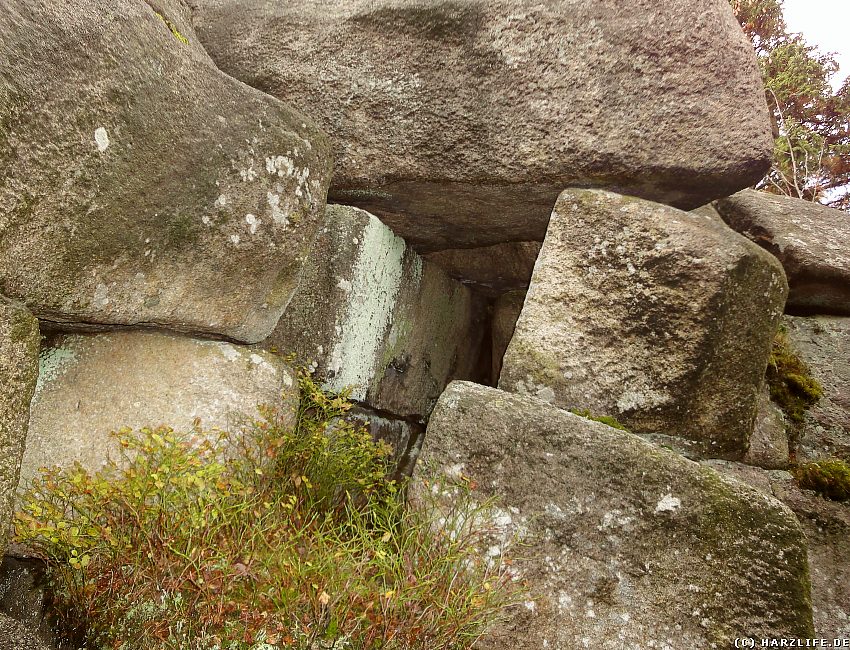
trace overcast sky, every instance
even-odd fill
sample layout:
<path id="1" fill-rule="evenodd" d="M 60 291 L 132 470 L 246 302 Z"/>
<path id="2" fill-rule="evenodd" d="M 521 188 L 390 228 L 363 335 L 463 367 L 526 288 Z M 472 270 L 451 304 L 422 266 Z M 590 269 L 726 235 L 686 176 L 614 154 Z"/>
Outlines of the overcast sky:
<path id="1" fill-rule="evenodd" d="M 817 45 L 822 52 L 836 52 L 840 69 L 833 81 L 833 86 L 837 88 L 850 71 L 850 0 L 784 0 L 784 15 L 789 31 L 802 33 L 810 44 Z"/>

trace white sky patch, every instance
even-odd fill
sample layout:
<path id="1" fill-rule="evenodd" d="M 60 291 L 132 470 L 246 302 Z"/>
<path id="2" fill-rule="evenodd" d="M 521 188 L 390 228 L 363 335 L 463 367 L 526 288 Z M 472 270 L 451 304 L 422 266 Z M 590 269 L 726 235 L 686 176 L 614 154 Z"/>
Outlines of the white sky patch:
<path id="1" fill-rule="evenodd" d="M 801 33 L 809 44 L 818 46 L 822 53 L 835 53 L 840 69 L 831 82 L 836 91 L 850 72 L 850 12 L 850 3 L 846 0 L 784 0 L 784 15 L 788 32 Z"/>

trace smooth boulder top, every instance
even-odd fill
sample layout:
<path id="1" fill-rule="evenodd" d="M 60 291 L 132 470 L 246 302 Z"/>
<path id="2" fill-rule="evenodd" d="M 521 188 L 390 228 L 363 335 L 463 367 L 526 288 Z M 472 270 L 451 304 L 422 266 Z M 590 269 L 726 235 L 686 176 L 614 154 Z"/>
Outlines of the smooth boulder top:
<path id="1" fill-rule="evenodd" d="M 182 434 L 216 437 L 218 432 L 238 432 L 248 419 L 258 417 L 257 407 L 262 404 L 277 408 L 282 417 L 293 419 L 298 402 L 297 378 L 291 367 L 280 357 L 248 347 L 152 332 L 132 331 L 79 335 L 61 335 L 51 340 L 39 356 L 40 374 L 31 410 L 29 438 L 21 469 L 21 485 L 27 485 L 41 467 L 68 466 L 77 460 L 90 471 L 99 470 L 110 456 L 117 461 L 118 446 L 109 433 L 128 427 L 134 430 L 167 426 Z"/>
<path id="2" fill-rule="evenodd" d="M 755 57 L 726 0 L 561 0 L 543 3 L 526 0 L 362 0 L 282 2 L 263 0 L 193 0 L 195 26 L 203 43 L 221 70 L 306 112 L 334 137 L 336 164 L 331 190 L 333 200 L 368 209 L 421 252 L 543 239 L 549 212 L 559 192 L 566 186 L 601 187 L 689 209 L 752 184 L 763 176 L 773 155 L 770 122 Z"/>
<path id="3" fill-rule="evenodd" d="M 536 399 L 464 382 L 453 382 L 440 398 L 429 423 L 414 479 L 431 481 L 424 489 L 444 495 L 448 507 L 458 498 L 455 482 L 464 482 L 478 503 L 495 497 L 498 510 L 492 512 L 492 545 L 481 554 L 495 563 L 503 555 L 513 559 L 512 573 L 529 588 L 524 604 L 509 611 L 507 619 L 486 632 L 477 647 L 493 650 L 528 650 L 594 647 L 629 648 L 729 648 L 736 637 L 772 638 L 813 636 L 805 537 L 795 516 L 776 499 L 640 438 L 572 414 Z"/>
<path id="4" fill-rule="evenodd" d="M 727 224 L 776 256 L 781 262 L 787 274 L 790 290 L 786 311 L 797 314 L 829 314 L 850 316 L 850 218 L 846 212 L 801 199 L 752 190 L 745 190 L 715 203 L 715 208 Z"/>
<path id="5" fill-rule="evenodd" d="M 605 191 L 571 189 L 563 191 L 554 209 L 519 320 L 506 352 L 498 385 L 505 390 L 538 396 L 567 409 L 589 410 L 597 416 L 613 416 L 634 432 L 679 436 L 698 443 L 702 453 L 716 457 L 738 457 L 747 449 L 771 347 L 787 294 L 787 284 L 778 260 L 715 218 Z"/>
<path id="6" fill-rule="evenodd" d="M 201 46 L 181 1 L 147 3 L 143 0 L 73 0 L 41 3 L 0 0 L 0 243 L 0 291 L 25 303 L 41 319 L 67 324 L 145 325 L 254 342 L 266 337 L 276 323 L 295 286 L 304 251 L 314 234 L 324 205 L 331 168 L 330 146 L 326 136 L 304 115 L 219 71 Z"/>

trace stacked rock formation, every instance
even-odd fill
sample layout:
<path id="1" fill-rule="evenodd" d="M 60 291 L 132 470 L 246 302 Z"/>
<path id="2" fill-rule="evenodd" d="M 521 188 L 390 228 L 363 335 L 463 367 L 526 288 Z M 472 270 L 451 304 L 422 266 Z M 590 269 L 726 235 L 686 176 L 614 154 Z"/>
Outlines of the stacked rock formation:
<path id="1" fill-rule="evenodd" d="M 725 0 L 563 0 L 535 4 L 516 0 L 281 2 L 258 0 L 80 0 L 40 3 L 0 0 L 0 540 L 2 548 L 16 485 L 46 464 L 99 466 L 111 452 L 109 432 L 122 426 L 230 431 L 264 402 L 285 412 L 298 406 L 297 365 L 331 391 L 350 390 L 358 406 L 352 417 L 395 446 L 401 473 L 431 469 L 452 479 L 460 466 L 476 480 L 475 497 L 503 500 L 493 546 L 501 553 L 519 533 L 528 552 L 516 571 L 533 592 L 526 605 L 478 641 L 481 648 L 560 648 L 631 643 L 649 647 L 727 647 L 734 638 L 842 634 L 841 565 L 849 545 L 806 543 L 820 512 L 786 482 L 789 461 L 849 456 L 848 220 L 823 207 L 745 190 L 764 175 L 773 152 L 770 125 L 755 57 Z M 794 429 L 768 399 L 764 375 L 781 321 L 791 344 L 823 387 L 824 397 Z M 617 423 L 630 433 L 569 412 Z"/>

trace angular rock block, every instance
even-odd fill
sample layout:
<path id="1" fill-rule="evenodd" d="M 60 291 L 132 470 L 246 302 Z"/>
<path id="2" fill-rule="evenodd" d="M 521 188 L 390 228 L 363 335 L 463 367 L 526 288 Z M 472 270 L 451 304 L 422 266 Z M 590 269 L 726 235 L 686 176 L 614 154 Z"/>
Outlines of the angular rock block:
<path id="1" fill-rule="evenodd" d="M 423 257 L 444 269 L 452 277 L 457 279 L 478 292 L 495 298 L 509 291 L 528 289 L 534 265 L 541 246 L 540 242 L 510 242 L 502 244 L 468 249 L 450 249 L 427 254 Z"/>
<path id="2" fill-rule="evenodd" d="M 148 3 L 143 0 L 70 0 L 66 2 L 30 3 L 0 0 L 0 243 L 0 291 L 25 303 L 39 318 L 66 323 L 155 325 L 181 331 L 210 333 L 249 342 L 261 340 L 273 329 L 297 282 L 303 250 L 312 239 L 324 204 L 331 168 L 328 138 L 308 119 L 275 99 L 220 73 L 200 45 L 182 2 Z"/>
<path id="3" fill-rule="evenodd" d="M 27 436 L 30 402 L 37 382 L 40 338 L 37 320 L 22 306 L 11 302 L 0 296 L 0 555 L 6 550 L 7 531 L 12 519 L 14 495 L 18 482 L 20 466 Z"/>
<path id="4" fill-rule="evenodd" d="M 717 201 L 715 207 L 727 224 L 776 256 L 784 267 L 790 288 L 787 309 L 790 313 L 850 315 L 850 220 L 845 212 L 808 201 L 751 190 L 745 190 L 730 197 Z"/>
<path id="5" fill-rule="evenodd" d="M 850 463 L 850 318 L 821 316 L 817 317 L 787 317 L 783 319 L 791 348 L 810 369 L 812 377 L 821 384 L 824 393 L 820 401 L 805 412 L 804 421 L 798 431 L 799 445 L 796 451 L 799 460 L 820 460 L 836 456 Z"/>
<path id="6" fill-rule="evenodd" d="M 786 469 L 790 462 L 790 454 L 789 437 L 783 412 L 771 401 L 768 389 L 766 385 L 759 397 L 756 416 L 748 450 L 743 459 L 744 463 L 766 469 Z"/>
<path id="7" fill-rule="evenodd" d="M 364 0 L 269 2 L 265 0 L 194 0 L 196 29 L 206 48 L 221 70 L 308 113 L 334 137 L 336 162 L 330 198 L 369 210 L 421 252 L 543 239 L 550 210 L 562 188 L 570 186 L 601 187 L 690 209 L 750 185 L 762 177 L 772 158 L 772 139 L 762 83 L 750 42 L 743 34 L 726 0 L 677 0 L 635 3 L 631 0 L 558 0 L 534 3 L 517 0 L 427 0 L 411 2 Z"/>
<path id="8" fill-rule="evenodd" d="M 449 484 L 460 475 L 468 481 L 475 501 L 496 497 L 498 506 L 493 522 L 494 545 L 487 554 L 512 556 L 514 577 L 528 584 L 527 603 L 510 611 L 509 619 L 488 631 L 475 647 L 491 650 L 538 650 L 542 648 L 730 648 L 735 637 L 772 638 L 813 636 L 805 537 L 794 515 L 775 499 L 638 437 L 574 415 L 535 399 L 463 382 L 453 382 L 440 399 L 430 420 L 414 481 L 441 473 Z"/>
<path id="9" fill-rule="evenodd" d="M 32 405 L 29 436 L 21 471 L 21 484 L 26 485 L 42 466 L 67 466 L 77 461 L 90 470 L 100 469 L 110 455 L 117 460 L 117 447 L 109 434 L 125 426 L 134 429 L 166 425 L 181 433 L 191 432 L 198 417 L 202 431 L 232 431 L 244 423 L 246 418 L 257 417 L 256 406 L 266 404 L 278 408 L 284 416 L 298 405 L 298 387 L 294 372 L 283 360 L 269 353 L 227 343 L 201 340 L 150 332 L 114 332 L 106 334 L 72 335 L 60 336 L 44 348 L 40 356 L 40 375 Z"/>
<path id="10" fill-rule="evenodd" d="M 505 356 L 499 387 L 511 391 L 535 395 L 567 409 L 589 409 L 593 414 L 613 416 L 633 431 L 674 435 L 697 442 L 709 456 L 735 456 L 746 451 L 772 343 L 788 290 L 781 266 L 773 256 L 714 219 L 637 199 L 595 190 L 565 190 L 557 202 L 515 333 Z"/>
<path id="11" fill-rule="evenodd" d="M 264 344 L 285 353 L 294 353 L 298 362 L 311 368 L 327 389 L 338 391 L 351 387 L 353 400 L 401 417 L 427 417 L 445 386 L 454 378 L 469 379 L 475 374 L 483 333 L 483 300 L 434 265 L 422 259 L 376 217 L 364 211 L 346 206 L 328 205 L 324 224 L 315 242 L 297 290 L 275 331 Z"/>
<path id="12" fill-rule="evenodd" d="M 491 359 L 491 383 L 497 386 L 504 356 L 515 331 L 516 324 L 523 308 L 526 291 L 513 291 L 504 294 L 495 300 L 493 307 L 491 331 L 492 350 Z"/>

